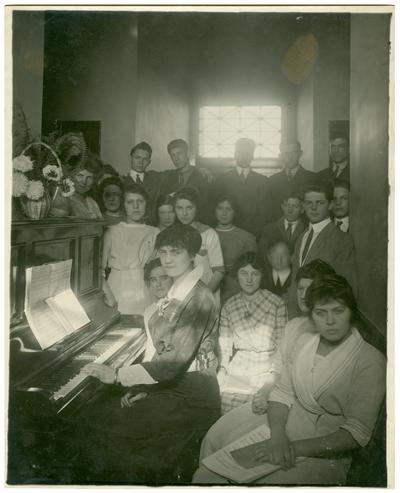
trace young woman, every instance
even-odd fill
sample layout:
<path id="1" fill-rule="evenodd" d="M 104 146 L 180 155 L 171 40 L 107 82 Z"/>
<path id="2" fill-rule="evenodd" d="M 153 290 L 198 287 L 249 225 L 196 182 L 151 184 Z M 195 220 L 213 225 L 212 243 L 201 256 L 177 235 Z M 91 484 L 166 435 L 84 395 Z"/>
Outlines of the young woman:
<path id="1" fill-rule="evenodd" d="M 251 251 L 239 257 L 234 267 L 241 291 L 226 302 L 221 311 L 219 344 L 220 352 L 220 365 L 218 376 L 221 391 L 222 413 L 225 413 L 238 406 L 252 400 L 254 394 L 262 388 L 267 393 L 273 388 L 280 371 L 279 360 L 276 356 L 276 351 L 284 330 L 287 321 L 286 308 L 282 299 L 266 290 L 260 290 L 263 265 L 261 260 Z"/>
<path id="2" fill-rule="evenodd" d="M 166 228 L 174 224 L 175 223 L 176 215 L 174 209 L 174 201 L 172 196 L 168 195 L 163 195 L 158 199 L 157 204 L 157 211 L 158 227 L 161 231 Z"/>
<path id="3" fill-rule="evenodd" d="M 88 195 L 90 193 L 94 184 L 96 174 L 98 170 L 97 164 L 91 160 L 87 160 L 83 165 L 74 169 L 71 175 L 75 188 L 75 192 L 68 200 L 72 216 L 79 218 L 102 219 L 102 215 L 98 205 L 94 199 Z"/>
<path id="4" fill-rule="evenodd" d="M 219 286 L 224 276 L 224 262 L 219 238 L 215 230 L 208 226 L 197 221 L 197 216 L 199 204 L 199 200 L 197 192 L 191 188 L 185 188 L 174 193 L 174 205 L 176 216 L 180 223 L 193 226 L 201 234 L 202 242 L 201 248 L 195 260 L 196 265 L 201 265 L 203 270 L 202 280 L 210 289 L 214 294 L 217 303 L 219 303 Z"/>
<path id="5" fill-rule="evenodd" d="M 159 300 L 157 308 L 147 322 L 154 349 L 154 355 L 147 361 L 117 370 L 104 365 L 88 364 L 84 371 L 106 383 L 131 388 L 122 400 L 122 410 L 119 398 L 113 395 L 100 406 L 88 410 L 88 424 L 83 445 L 89 449 L 85 453 L 92 464 L 89 474 L 97 474 L 97 479 L 103 479 L 108 484 L 122 481 L 127 478 L 134 483 L 163 481 L 162 471 L 176 466 L 183 447 L 193 432 L 201 437 L 218 418 L 220 405 L 218 384 L 215 374 L 217 362 L 215 353 L 218 319 L 218 313 L 214 299 L 209 289 L 201 282 L 199 269 L 194 267 L 194 259 L 201 246 L 201 236 L 193 227 L 178 224 L 166 229 L 157 236 L 156 247 L 165 273 L 173 279 L 173 284 L 165 298 Z"/>
<path id="6" fill-rule="evenodd" d="M 330 275 L 315 280 L 307 290 L 306 303 L 317 333 L 306 331 L 296 340 L 293 350 L 293 358 L 286 361 L 280 381 L 270 395 L 267 413 L 267 423 L 270 429 L 271 437 L 252 446 L 251 457 L 255 464 L 269 463 L 278 465 L 281 469 L 258 480 L 258 484 L 329 485 L 343 485 L 351 462 L 350 453 L 360 447 L 366 446 L 372 434 L 385 391 L 386 360 L 379 351 L 364 341 L 352 324 L 357 311 L 355 299 L 350 286 L 342 276 Z M 211 428 L 203 442 L 201 458 L 205 457 L 265 422 L 265 416 L 252 414 L 246 405 L 224 417 Z M 208 470 L 202 464 L 193 478 L 194 483 L 225 483 L 226 479 Z M 305 460 L 296 462 L 297 457 Z"/>
<path id="7" fill-rule="evenodd" d="M 238 257 L 247 252 L 257 252 L 257 247 L 256 238 L 250 233 L 234 225 L 235 217 L 237 212 L 236 203 L 233 197 L 225 196 L 221 196 L 217 201 L 215 209 L 215 214 L 217 221 L 217 225 L 215 229 L 219 237 L 221 245 L 225 266 L 225 275 L 221 284 L 221 305 L 232 296 L 241 291 L 236 278 L 232 271 L 234 264 Z"/>
<path id="8" fill-rule="evenodd" d="M 107 220 L 108 225 L 118 224 L 124 217 L 122 209 L 122 202 L 124 191 L 123 185 L 121 181 L 118 177 L 110 177 L 104 179 L 99 186 L 99 190 L 98 191 L 100 199 L 99 204 L 103 215 L 103 219 Z"/>
<path id="9" fill-rule="evenodd" d="M 143 188 L 136 186 L 129 186 L 124 193 L 124 205 L 126 220 L 109 228 L 104 234 L 103 249 L 103 258 L 102 265 L 104 270 L 110 266 L 111 271 L 107 280 L 103 277 L 103 288 L 106 303 L 111 306 L 117 307 L 122 314 L 143 314 L 145 307 L 151 302 L 143 278 L 143 268 L 153 252 L 156 237 L 159 231 L 158 229 L 143 223 L 146 212 L 147 195 Z"/>

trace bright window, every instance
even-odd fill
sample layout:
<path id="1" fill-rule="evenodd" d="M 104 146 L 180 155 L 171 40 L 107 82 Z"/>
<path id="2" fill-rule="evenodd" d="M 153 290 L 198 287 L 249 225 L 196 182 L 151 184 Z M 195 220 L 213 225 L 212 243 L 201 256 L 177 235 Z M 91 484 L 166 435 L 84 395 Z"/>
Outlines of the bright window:
<path id="1" fill-rule="evenodd" d="M 269 159 L 277 158 L 279 154 L 279 145 L 281 141 L 281 108 L 277 106 L 205 106 L 200 108 L 199 135 L 199 157 L 204 158 L 234 158 L 234 144 L 240 137 L 252 138 L 256 142 L 255 159 Z"/>

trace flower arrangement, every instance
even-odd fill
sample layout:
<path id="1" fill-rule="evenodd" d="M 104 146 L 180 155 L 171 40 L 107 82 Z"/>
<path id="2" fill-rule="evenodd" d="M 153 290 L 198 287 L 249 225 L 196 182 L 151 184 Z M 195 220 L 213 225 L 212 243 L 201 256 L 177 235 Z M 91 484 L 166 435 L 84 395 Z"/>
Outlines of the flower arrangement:
<path id="1" fill-rule="evenodd" d="M 12 195 L 20 200 L 25 214 L 29 217 L 36 219 L 44 217 L 49 210 L 51 201 L 55 199 L 59 192 L 65 198 L 74 194 L 75 190 L 74 185 L 71 179 L 64 176 L 62 165 L 56 153 L 48 144 L 39 141 L 30 143 L 21 153 L 13 159 L 13 184 Z M 36 202 L 34 218 L 29 207 L 30 200 Z M 47 202 L 40 208 L 38 204 L 41 202 Z M 34 146 L 40 146 L 38 152 Z M 56 164 L 47 164 L 51 161 Z"/>

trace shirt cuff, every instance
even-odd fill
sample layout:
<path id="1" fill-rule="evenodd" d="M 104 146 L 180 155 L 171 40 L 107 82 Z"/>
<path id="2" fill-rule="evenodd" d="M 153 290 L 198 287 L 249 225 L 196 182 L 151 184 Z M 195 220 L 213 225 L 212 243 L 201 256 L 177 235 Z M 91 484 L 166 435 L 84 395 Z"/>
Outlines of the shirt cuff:
<path id="1" fill-rule="evenodd" d="M 118 374 L 119 380 L 122 386 L 130 387 L 130 386 L 142 384 L 152 384 L 157 383 L 140 363 L 134 365 L 120 368 Z"/>
<path id="2" fill-rule="evenodd" d="M 269 397 L 268 401 L 278 402 L 283 404 L 290 408 L 293 405 L 294 401 L 294 397 L 291 395 L 286 393 L 279 389 L 279 388 L 275 387 L 270 394 Z"/>
<path id="3" fill-rule="evenodd" d="M 354 439 L 361 447 L 365 447 L 368 443 L 370 439 L 371 435 L 371 430 L 362 423 L 357 419 L 352 417 L 346 420 L 344 424 L 339 427 L 344 429 L 350 433 Z"/>

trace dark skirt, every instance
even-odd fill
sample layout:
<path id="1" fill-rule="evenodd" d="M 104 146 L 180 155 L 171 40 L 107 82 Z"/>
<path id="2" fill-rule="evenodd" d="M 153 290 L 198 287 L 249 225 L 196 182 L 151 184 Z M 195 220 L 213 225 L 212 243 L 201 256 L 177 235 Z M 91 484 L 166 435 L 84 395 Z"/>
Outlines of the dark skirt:
<path id="1" fill-rule="evenodd" d="M 218 384 L 214 373 L 200 372 L 190 372 L 175 382 L 143 386 L 132 387 L 137 393 L 144 392 L 148 395 L 129 408 L 121 408 L 121 397 L 130 389 L 113 386 L 104 398 L 88 407 L 84 420 L 80 424 L 81 431 L 79 435 L 80 453 L 77 463 L 79 471 L 77 481 L 82 484 L 94 483 L 101 484 L 167 484 L 187 460 L 187 455 L 198 447 L 204 435 L 220 415 L 220 400 Z"/>

